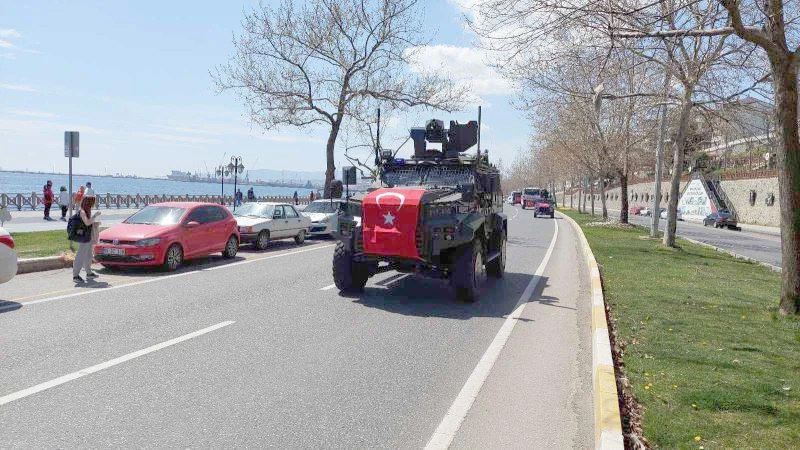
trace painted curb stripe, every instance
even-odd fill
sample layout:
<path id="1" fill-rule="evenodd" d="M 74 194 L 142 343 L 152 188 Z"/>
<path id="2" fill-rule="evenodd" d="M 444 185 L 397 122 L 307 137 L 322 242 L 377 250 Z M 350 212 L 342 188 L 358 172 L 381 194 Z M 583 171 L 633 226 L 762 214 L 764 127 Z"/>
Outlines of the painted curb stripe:
<path id="1" fill-rule="evenodd" d="M 572 218 L 559 212 L 558 214 L 569 222 L 576 231 L 589 269 L 592 306 L 592 351 L 595 448 L 605 450 L 624 450 L 624 444 L 616 383 L 608 327 L 605 312 L 605 306 L 600 273 L 595 257 L 581 228 Z"/>

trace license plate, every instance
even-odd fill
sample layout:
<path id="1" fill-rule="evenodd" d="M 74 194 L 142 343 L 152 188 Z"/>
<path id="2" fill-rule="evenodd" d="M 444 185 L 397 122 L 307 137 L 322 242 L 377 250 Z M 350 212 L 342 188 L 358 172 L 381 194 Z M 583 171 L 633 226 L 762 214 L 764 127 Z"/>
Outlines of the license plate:
<path id="1" fill-rule="evenodd" d="M 125 254 L 125 250 L 121 248 L 110 248 L 107 247 L 103 248 L 103 254 L 108 255 L 120 256 L 124 256 Z"/>

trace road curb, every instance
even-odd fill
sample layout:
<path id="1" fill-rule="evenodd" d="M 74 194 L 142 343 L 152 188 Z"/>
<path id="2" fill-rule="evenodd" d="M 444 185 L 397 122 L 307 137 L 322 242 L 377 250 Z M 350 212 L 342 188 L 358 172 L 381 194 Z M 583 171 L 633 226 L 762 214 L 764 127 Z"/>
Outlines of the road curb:
<path id="1" fill-rule="evenodd" d="M 58 256 L 21 259 L 18 262 L 17 274 L 21 274 L 44 271 L 53 270 L 70 267 L 72 265 L 72 261 L 63 255 Z"/>
<path id="2" fill-rule="evenodd" d="M 591 286 L 590 287 L 592 302 L 592 361 L 593 385 L 595 448 L 605 450 L 623 450 L 624 446 L 617 388 L 606 314 L 606 310 L 599 268 L 586 238 L 580 226 L 570 217 L 562 213 L 558 212 L 560 216 L 567 220 L 576 231 L 589 269 Z"/>
<path id="3" fill-rule="evenodd" d="M 699 241 L 679 235 L 680 238 L 692 243 L 709 248 L 721 253 L 724 253 L 738 259 L 740 259 L 760 265 L 766 267 L 775 272 L 782 273 L 782 268 L 756 259 L 742 255 L 736 253 L 730 250 L 722 248 L 703 242 Z"/>

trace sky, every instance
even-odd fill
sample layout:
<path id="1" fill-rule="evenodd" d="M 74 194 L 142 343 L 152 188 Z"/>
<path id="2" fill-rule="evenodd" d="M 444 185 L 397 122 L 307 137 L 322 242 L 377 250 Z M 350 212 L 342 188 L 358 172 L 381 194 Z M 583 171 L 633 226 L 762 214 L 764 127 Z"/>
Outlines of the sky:
<path id="1" fill-rule="evenodd" d="M 80 131 L 80 157 L 73 162 L 76 173 L 164 176 L 172 170 L 205 171 L 230 160 L 231 155 L 241 156 L 246 169 L 325 171 L 325 128 L 265 130 L 249 123 L 245 108 L 232 92 L 217 93 L 208 71 L 227 61 L 233 50 L 232 35 L 240 30 L 243 11 L 257 7 L 257 0 L 86 1 L 0 0 L 0 169 L 67 172 L 67 160 L 63 153 L 64 130 Z M 529 126 L 523 114 L 513 108 L 514 88 L 485 64 L 486 56 L 474 47 L 475 37 L 461 20 L 469 0 L 424 0 L 423 29 L 430 31 L 429 44 L 420 50 L 417 62 L 446 67 L 456 81 L 473 89 L 470 103 L 463 111 L 452 114 L 441 112 L 412 112 L 392 119 L 388 136 L 402 136 L 410 126 L 422 126 L 429 117 L 464 121 L 477 118 L 477 104 L 483 105 L 482 148 L 488 148 L 493 161 L 501 158 L 508 164 L 528 141 Z M 338 145 L 336 161 L 337 169 L 347 164 Z"/>

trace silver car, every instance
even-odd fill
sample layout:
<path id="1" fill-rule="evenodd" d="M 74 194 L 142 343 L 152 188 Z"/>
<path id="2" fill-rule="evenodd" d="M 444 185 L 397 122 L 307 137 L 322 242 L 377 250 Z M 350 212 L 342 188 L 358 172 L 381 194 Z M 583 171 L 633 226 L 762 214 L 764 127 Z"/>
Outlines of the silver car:
<path id="1" fill-rule="evenodd" d="M 311 220 L 311 224 L 308 229 L 308 235 L 331 235 L 336 228 L 337 224 L 337 213 L 344 200 L 340 199 L 321 199 L 311 203 L 302 210 L 301 214 L 305 215 Z"/>

